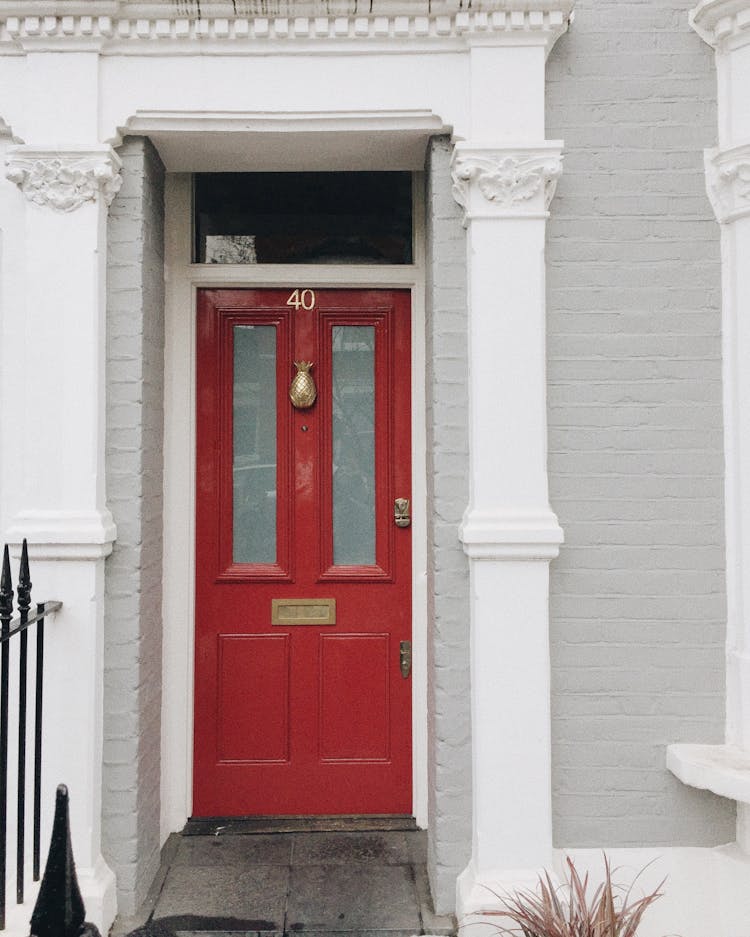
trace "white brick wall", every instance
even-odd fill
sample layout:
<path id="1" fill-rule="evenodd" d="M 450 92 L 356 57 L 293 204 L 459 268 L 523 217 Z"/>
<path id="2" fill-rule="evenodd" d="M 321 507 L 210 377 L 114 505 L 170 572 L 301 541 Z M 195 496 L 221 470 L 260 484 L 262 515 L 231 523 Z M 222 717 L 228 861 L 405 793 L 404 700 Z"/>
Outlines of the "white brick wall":
<path id="1" fill-rule="evenodd" d="M 735 839 L 733 803 L 682 786 L 664 769 L 664 748 L 670 742 L 720 742 L 723 736 L 725 608 L 724 582 L 719 233 L 704 192 L 702 149 L 715 138 L 715 85 L 711 54 L 686 23 L 692 0 L 579 0 L 574 26 L 553 51 L 548 67 L 548 137 L 566 139 L 565 172 L 552 207 L 548 249 L 549 449 L 552 503 L 566 532 L 566 544 L 552 568 L 553 726 L 555 837 L 559 846 L 710 845 Z"/>
<path id="2" fill-rule="evenodd" d="M 160 789 L 162 507 L 163 369 L 164 329 L 163 306 L 163 166 L 148 140 L 129 137 L 119 151 L 123 164 L 123 187 L 110 208 L 108 235 L 107 433 L 107 485 L 109 505 L 117 525 L 118 537 L 106 566 L 103 816 L 103 845 L 105 857 L 117 875 L 119 913 L 132 915 L 143 899 L 159 865 Z"/>
<path id="3" fill-rule="evenodd" d="M 458 526 L 468 501 L 468 400 L 467 365 L 466 242 L 459 209 L 452 196 L 450 169 L 451 146 L 447 137 L 432 140 L 427 162 L 427 411 L 429 652 L 428 671 L 429 753 L 429 872 L 437 912 L 444 913 L 454 910 L 456 877 L 467 866 L 471 849 L 471 778 L 468 571 L 467 559 L 458 540 Z"/>

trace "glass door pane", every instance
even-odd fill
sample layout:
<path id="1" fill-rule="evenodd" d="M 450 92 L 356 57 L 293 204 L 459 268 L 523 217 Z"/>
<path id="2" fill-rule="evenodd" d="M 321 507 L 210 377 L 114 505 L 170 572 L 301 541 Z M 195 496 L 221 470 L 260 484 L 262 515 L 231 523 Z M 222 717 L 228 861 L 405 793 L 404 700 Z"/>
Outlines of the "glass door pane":
<path id="1" fill-rule="evenodd" d="M 332 330 L 332 389 L 333 495 L 333 559 L 336 566 L 347 565 L 372 566 L 376 561 L 375 517 L 375 328 L 371 326 L 334 326 Z"/>
<path id="2" fill-rule="evenodd" d="M 240 564 L 276 563 L 277 496 L 276 338 L 275 326 L 234 326 L 233 427 L 233 562 Z"/>

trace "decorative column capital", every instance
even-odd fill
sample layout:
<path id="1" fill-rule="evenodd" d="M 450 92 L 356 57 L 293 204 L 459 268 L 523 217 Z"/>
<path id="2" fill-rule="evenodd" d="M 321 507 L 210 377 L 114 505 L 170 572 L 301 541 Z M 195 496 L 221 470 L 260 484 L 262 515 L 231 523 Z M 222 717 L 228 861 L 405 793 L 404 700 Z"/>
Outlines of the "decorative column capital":
<path id="1" fill-rule="evenodd" d="M 716 49 L 744 45 L 750 42 L 750 0 L 701 0 L 690 14 L 690 23 L 701 38 Z"/>
<path id="2" fill-rule="evenodd" d="M 750 142 L 723 149 L 710 149 L 705 151 L 707 190 L 718 221 L 724 225 L 750 215 Z"/>
<path id="3" fill-rule="evenodd" d="M 452 170 L 454 198 L 464 210 L 464 223 L 476 218 L 529 218 L 546 219 L 549 214 L 548 210 L 556 189 L 557 182 L 562 173 L 562 141 L 552 141 L 537 145 L 474 145 L 462 143 L 457 144 L 454 151 Z"/>
<path id="4" fill-rule="evenodd" d="M 121 161 L 112 148 L 107 146 L 57 148 L 31 145 L 20 145 L 10 148 L 6 160 L 6 178 L 17 184 L 28 200 L 38 205 L 49 207 L 60 212 L 72 212 L 88 201 L 95 202 L 100 196 L 108 207 L 121 186 Z"/>

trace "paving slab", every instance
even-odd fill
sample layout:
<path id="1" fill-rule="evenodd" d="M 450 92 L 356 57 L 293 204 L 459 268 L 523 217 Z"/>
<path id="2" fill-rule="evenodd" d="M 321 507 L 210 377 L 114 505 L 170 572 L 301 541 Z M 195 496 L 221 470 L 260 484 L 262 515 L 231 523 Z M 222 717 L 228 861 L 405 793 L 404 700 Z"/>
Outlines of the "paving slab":
<path id="1" fill-rule="evenodd" d="M 253 930 L 249 931 L 242 930 L 236 931 L 229 930 L 223 931 L 180 930 L 174 931 L 175 937 L 209 937 L 239 937 L 259 937 L 260 934 L 273 933 Z"/>
<path id="2" fill-rule="evenodd" d="M 133 932 L 133 937 L 284 937 L 284 931 L 247 930 L 247 926 L 250 922 L 225 917 L 219 918 L 198 917 L 190 914 L 180 916 L 160 918 Z"/>
<path id="3" fill-rule="evenodd" d="M 283 931 L 236 931 L 228 930 L 224 931 L 186 930 L 176 930 L 173 937 L 283 937 Z"/>
<path id="4" fill-rule="evenodd" d="M 408 865 L 410 861 L 410 851 L 407 843 L 408 835 L 402 832 L 345 833 L 321 833 L 295 834 L 294 839 L 292 865 L 299 866 L 320 864 L 337 865 L 345 865 L 364 862 L 389 865 Z"/>
<path id="5" fill-rule="evenodd" d="M 410 866 L 351 863 L 347 865 L 321 865 L 293 866 L 287 910 L 287 930 L 322 931 L 380 930 L 410 930 L 417 935 L 421 929 L 413 872 Z"/>
<path id="6" fill-rule="evenodd" d="M 266 835 L 192 836 L 182 837 L 171 867 L 236 867 L 260 865 L 291 865 L 293 837 L 287 833 L 277 835 Z"/>
<path id="7" fill-rule="evenodd" d="M 242 867 L 174 867 L 170 869 L 156 904 L 153 917 L 157 919 L 172 918 L 173 929 L 283 931 L 285 906 L 289 885 L 289 867 L 275 865 L 255 865 L 250 868 Z M 200 923 L 195 928 L 190 924 L 180 928 L 175 920 L 192 916 L 201 919 L 232 919 L 224 925 L 212 926 Z"/>
<path id="8" fill-rule="evenodd" d="M 319 931 L 306 930 L 298 932 L 305 937 L 415 937 L 414 930 L 359 930 L 337 931 L 333 930 Z M 290 932 L 290 937 L 294 932 Z"/>

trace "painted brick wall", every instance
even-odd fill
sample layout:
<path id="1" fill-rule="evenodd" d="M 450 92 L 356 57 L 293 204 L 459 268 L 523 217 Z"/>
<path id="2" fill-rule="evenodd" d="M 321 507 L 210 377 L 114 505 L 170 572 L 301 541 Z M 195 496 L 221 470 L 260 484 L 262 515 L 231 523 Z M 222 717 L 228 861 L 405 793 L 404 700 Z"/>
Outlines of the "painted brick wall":
<path id="1" fill-rule="evenodd" d="M 692 0 L 579 0 L 574 28 L 554 49 L 548 65 L 548 138 L 565 138 L 567 155 L 549 230 L 549 456 L 552 503 L 566 532 L 566 544 L 552 568 L 553 731 L 555 838 L 560 846 L 711 845 L 735 839 L 733 803 L 683 786 L 663 768 L 667 743 L 723 741 L 725 608 L 724 584 L 719 232 L 705 194 L 701 152 L 716 136 L 716 93 L 711 52 L 687 26 Z"/>
<path id="2" fill-rule="evenodd" d="M 163 165 L 149 140 L 128 137 L 118 152 L 123 160 L 123 186 L 110 208 L 108 237 L 107 386 L 107 486 L 109 502 L 119 533 L 106 567 L 104 714 L 103 838 L 105 858 L 117 874 L 119 912 L 125 915 L 135 913 L 159 866 L 160 794 L 162 497 L 163 374 L 164 333 L 163 228 Z"/>
<path id="3" fill-rule="evenodd" d="M 456 876 L 467 866 L 471 849 L 471 783 L 468 562 L 458 539 L 458 526 L 468 501 L 468 427 L 466 261 L 466 242 L 459 209 L 452 196 L 450 169 L 451 145 L 446 136 L 432 140 L 427 159 L 427 316 L 426 320 L 427 404 L 428 550 L 429 639 L 428 643 L 429 781 L 429 874 L 437 912 L 444 913 L 454 911 Z"/>

